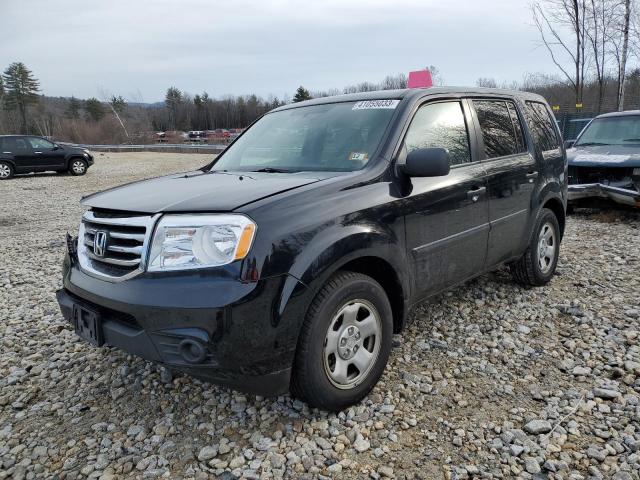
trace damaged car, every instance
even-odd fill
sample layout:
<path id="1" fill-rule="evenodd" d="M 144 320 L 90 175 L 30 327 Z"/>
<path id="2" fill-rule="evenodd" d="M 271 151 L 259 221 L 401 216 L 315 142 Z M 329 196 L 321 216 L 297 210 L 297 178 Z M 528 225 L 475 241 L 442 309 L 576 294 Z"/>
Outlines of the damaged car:
<path id="1" fill-rule="evenodd" d="M 605 114 L 598 116 L 587 125 L 575 141 L 568 141 L 567 157 L 568 161 L 568 199 L 571 206 L 592 206 L 601 204 L 603 200 L 640 209 L 640 111 L 626 111 Z"/>

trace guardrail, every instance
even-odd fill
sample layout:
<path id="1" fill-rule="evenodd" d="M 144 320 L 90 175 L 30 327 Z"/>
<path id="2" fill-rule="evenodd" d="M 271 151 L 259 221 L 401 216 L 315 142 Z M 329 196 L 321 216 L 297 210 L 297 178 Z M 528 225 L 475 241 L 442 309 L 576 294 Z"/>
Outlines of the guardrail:
<path id="1" fill-rule="evenodd" d="M 104 152 L 152 152 L 175 153 L 188 153 L 211 154 L 216 154 L 220 153 L 226 149 L 227 145 L 221 144 L 159 144 L 137 145 L 99 145 L 77 144 L 68 144 L 78 147 L 87 149 L 91 151 Z"/>

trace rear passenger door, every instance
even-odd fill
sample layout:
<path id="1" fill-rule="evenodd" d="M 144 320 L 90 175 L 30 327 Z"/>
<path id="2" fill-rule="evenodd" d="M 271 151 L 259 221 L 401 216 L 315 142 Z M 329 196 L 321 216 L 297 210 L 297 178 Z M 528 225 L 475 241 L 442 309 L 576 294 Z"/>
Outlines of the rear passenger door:
<path id="1" fill-rule="evenodd" d="M 448 149 L 452 169 L 446 177 L 412 177 L 409 194 L 402 199 L 402 207 L 405 218 L 406 244 L 413 261 L 416 297 L 424 297 L 465 280 L 481 272 L 484 265 L 489 229 L 485 171 L 476 156 L 475 132 L 467 127 L 472 124 L 468 105 L 459 99 L 426 103 L 419 107 L 412 120 L 403 143 L 401 156 L 419 148 L 438 147 Z"/>
<path id="2" fill-rule="evenodd" d="M 481 146 L 484 167 L 487 171 L 489 215 L 490 228 L 486 264 L 488 268 L 520 254 L 527 235 L 527 227 L 531 210 L 532 195 L 539 174 L 534 157 L 528 150 L 523 132 L 522 116 L 513 100 L 494 98 L 475 98 L 471 101 L 480 131 L 479 138 Z"/>
<path id="3" fill-rule="evenodd" d="M 34 166 L 33 152 L 25 137 L 5 137 L 3 144 L 3 154 L 11 156 L 13 158 L 17 172 L 19 172 L 26 168 L 27 169 Z"/>

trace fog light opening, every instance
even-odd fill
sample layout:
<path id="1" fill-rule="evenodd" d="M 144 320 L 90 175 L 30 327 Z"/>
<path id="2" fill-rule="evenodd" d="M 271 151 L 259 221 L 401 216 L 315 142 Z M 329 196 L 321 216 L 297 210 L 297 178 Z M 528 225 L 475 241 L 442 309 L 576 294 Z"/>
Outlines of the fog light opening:
<path id="1" fill-rule="evenodd" d="M 196 364 L 202 363 L 206 358 L 206 350 L 204 346 L 200 343 L 192 339 L 185 339 L 180 342 L 178 348 L 180 353 L 184 360 L 189 363 Z"/>

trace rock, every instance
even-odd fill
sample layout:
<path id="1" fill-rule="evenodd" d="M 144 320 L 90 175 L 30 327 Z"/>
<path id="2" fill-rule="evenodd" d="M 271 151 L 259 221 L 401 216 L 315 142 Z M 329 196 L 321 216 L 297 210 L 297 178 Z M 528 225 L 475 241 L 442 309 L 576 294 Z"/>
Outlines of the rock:
<path id="1" fill-rule="evenodd" d="M 202 448 L 201 448 L 197 456 L 197 459 L 202 462 L 205 462 L 217 456 L 218 452 L 217 448 L 213 446 L 206 446 Z"/>
<path id="2" fill-rule="evenodd" d="M 511 455 L 516 457 L 522 454 L 523 451 L 525 450 L 524 447 L 520 446 L 521 445 L 512 444 L 509 448 Z"/>
<path id="3" fill-rule="evenodd" d="M 579 366 L 577 366 L 572 370 L 572 374 L 576 376 L 585 376 L 590 374 L 591 372 L 591 368 L 587 367 Z"/>
<path id="4" fill-rule="evenodd" d="M 535 458 L 527 457 L 529 458 L 525 458 L 525 469 L 528 473 L 533 474 L 535 474 L 540 473 L 541 469 L 538 462 Z"/>
<path id="5" fill-rule="evenodd" d="M 609 400 L 615 399 L 621 396 L 620 392 L 616 390 L 604 388 L 594 388 L 593 390 L 594 396 L 604 399 Z"/>
<path id="6" fill-rule="evenodd" d="M 360 453 L 367 451 L 370 447 L 370 442 L 364 438 L 361 434 L 358 434 L 353 444 L 354 449 Z"/>
<path id="7" fill-rule="evenodd" d="M 232 470 L 233 469 L 239 468 L 245 464 L 245 460 L 244 456 L 240 455 L 235 457 L 230 461 L 229 466 Z"/>
<path id="8" fill-rule="evenodd" d="M 382 465 L 378 467 L 377 472 L 381 477 L 386 478 L 395 478 L 394 471 L 392 467 L 384 465 Z"/>
<path id="9" fill-rule="evenodd" d="M 607 456 L 607 450 L 605 449 L 600 449 L 596 447 L 592 446 L 587 449 L 586 454 L 588 457 L 596 460 L 599 462 L 604 462 Z"/>
<path id="10" fill-rule="evenodd" d="M 536 435 L 543 434 L 550 432 L 552 428 L 551 424 L 545 420 L 537 419 L 539 420 L 533 420 L 527 423 L 524 427 L 524 431 L 530 434 Z"/>

